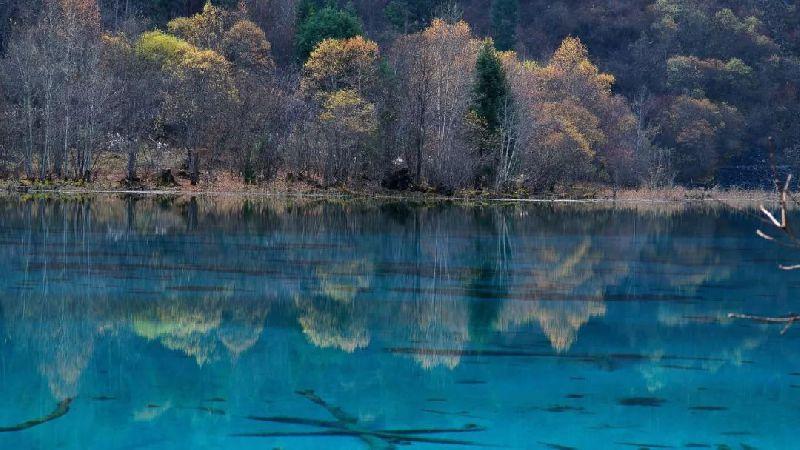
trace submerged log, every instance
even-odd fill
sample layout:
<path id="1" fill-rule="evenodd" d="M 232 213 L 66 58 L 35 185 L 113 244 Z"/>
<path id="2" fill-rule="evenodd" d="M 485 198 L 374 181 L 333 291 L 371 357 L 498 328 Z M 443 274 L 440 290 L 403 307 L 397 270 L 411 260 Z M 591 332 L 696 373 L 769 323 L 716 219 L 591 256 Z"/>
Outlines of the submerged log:
<path id="1" fill-rule="evenodd" d="M 363 440 L 367 437 L 375 437 L 385 441 L 389 448 L 394 448 L 391 444 L 398 444 L 421 443 L 445 445 L 474 446 L 487 447 L 486 445 L 464 440 L 437 438 L 432 438 L 402 433 L 393 433 L 381 431 L 375 431 L 352 429 L 334 429 L 326 431 L 296 432 L 262 432 L 240 433 L 233 434 L 230 436 L 237 437 L 270 438 L 279 437 L 326 437 L 345 436 L 358 438 Z M 466 431 L 464 430 L 457 430 L 460 432 Z M 382 446 L 378 448 L 386 448 Z"/>
<path id="2" fill-rule="evenodd" d="M 43 417 L 26 421 L 16 425 L 5 427 L 0 427 L 0 432 L 13 432 L 25 430 L 62 417 L 69 411 L 69 407 L 73 399 L 72 398 L 68 398 L 61 401 L 51 413 Z"/>
<path id="3" fill-rule="evenodd" d="M 766 324 L 785 324 L 785 325 L 780 334 L 782 335 L 796 322 L 800 321 L 800 315 L 792 313 L 786 316 L 773 317 L 767 316 L 759 316 L 747 314 L 729 313 L 728 316 L 729 318 L 749 320 L 759 323 Z"/>
<path id="4" fill-rule="evenodd" d="M 331 404 L 320 397 L 312 390 L 303 390 L 295 392 L 328 411 L 337 420 L 331 421 L 296 417 L 278 416 L 247 416 L 246 418 L 254 421 L 311 426 L 325 429 L 321 431 L 293 432 L 278 431 L 274 432 L 256 432 L 231 434 L 237 437 L 258 437 L 263 438 L 286 437 L 323 437 L 346 436 L 358 438 L 371 449 L 395 449 L 397 445 L 405 445 L 413 443 L 422 443 L 444 445 L 473 446 L 485 446 L 470 441 L 429 437 L 423 435 L 446 433 L 460 433 L 485 431 L 484 427 L 470 423 L 460 428 L 400 429 L 366 429 L 358 426 L 358 420 L 339 407 Z"/>

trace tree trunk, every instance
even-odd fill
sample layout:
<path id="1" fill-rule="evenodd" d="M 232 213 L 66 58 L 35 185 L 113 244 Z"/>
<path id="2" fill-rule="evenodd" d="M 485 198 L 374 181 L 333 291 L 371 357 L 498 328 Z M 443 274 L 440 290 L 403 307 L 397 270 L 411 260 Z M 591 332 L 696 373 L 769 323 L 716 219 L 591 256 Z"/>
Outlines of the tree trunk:
<path id="1" fill-rule="evenodd" d="M 196 151 L 190 151 L 189 167 L 190 177 L 190 182 L 192 186 L 197 186 L 199 179 L 199 157 Z"/>
<path id="2" fill-rule="evenodd" d="M 421 183 L 422 157 L 424 142 L 424 124 L 421 124 L 418 130 L 417 136 L 416 155 L 415 183 L 418 187 Z"/>
<path id="3" fill-rule="evenodd" d="M 33 104 L 32 97 L 33 95 L 26 83 L 26 127 L 27 137 L 25 159 L 25 166 L 26 176 L 30 179 L 34 177 L 32 159 L 33 161 L 34 134 L 33 129 L 34 123 Z"/>
<path id="4" fill-rule="evenodd" d="M 136 152 L 133 146 L 130 146 L 128 151 L 127 174 L 127 179 L 128 183 L 132 183 L 132 182 L 136 181 Z"/>

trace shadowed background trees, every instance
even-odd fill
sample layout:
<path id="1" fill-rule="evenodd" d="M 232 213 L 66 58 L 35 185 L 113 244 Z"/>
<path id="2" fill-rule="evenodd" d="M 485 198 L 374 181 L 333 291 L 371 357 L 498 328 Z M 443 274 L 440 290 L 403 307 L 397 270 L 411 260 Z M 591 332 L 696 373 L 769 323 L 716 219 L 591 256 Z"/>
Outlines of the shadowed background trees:
<path id="1" fill-rule="evenodd" d="M 552 191 L 579 183 L 658 187 L 676 182 L 687 185 L 746 184 L 761 177 L 751 169 L 763 166 L 762 137 L 774 134 L 780 148 L 787 148 L 785 164 L 794 164 L 800 139 L 800 14 L 796 5 L 783 2 L 652 0 L 588 4 L 572 0 L 549 2 L 534 0 L 453 1 L 431 0 L 330 1 L 317 0 L 157 0 L 0 0 L 0 51 L 3 59 L 0 89 L 0 175 L 41 180 L 116 178 L 130 184 L 159 178 L 167 168 L 195 185 L 231 176 L 246 183 L 284 179 L 322 185 L 376 185 L 390 177 L 406 176 L 407 180 L 389 184 L 450 192 L 462 189 Z"/>

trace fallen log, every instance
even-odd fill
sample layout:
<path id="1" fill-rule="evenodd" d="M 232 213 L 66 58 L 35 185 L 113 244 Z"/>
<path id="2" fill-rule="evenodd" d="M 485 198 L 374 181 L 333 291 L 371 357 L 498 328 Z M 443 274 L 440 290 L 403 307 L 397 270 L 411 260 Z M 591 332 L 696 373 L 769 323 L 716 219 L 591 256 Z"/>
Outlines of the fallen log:
<path id="1" fill-rule="evenodd" d="M 760 316 L 747 314 L 733 313 L 729 313 L 728 318 L 748 320 L 764 324 L 785 324 L 785 325 L 780 334 L 784 334 L 794 323 L 800 321 L 800 315 L 794 313 L 784 316 L 773 317 L 767 316 Z"/>
<path id="2" fill-rule="evenodd" d="M 5 427 L 0 427 L 0 432 L 13 432 L 25 430 L 59 418 L 65 415 L 69 411 L 69 407 L 73 399 L 72 398 L 68 398 L 61 401 L 51 413 L 43 417 L 26 421 L 16 425 Z"/>

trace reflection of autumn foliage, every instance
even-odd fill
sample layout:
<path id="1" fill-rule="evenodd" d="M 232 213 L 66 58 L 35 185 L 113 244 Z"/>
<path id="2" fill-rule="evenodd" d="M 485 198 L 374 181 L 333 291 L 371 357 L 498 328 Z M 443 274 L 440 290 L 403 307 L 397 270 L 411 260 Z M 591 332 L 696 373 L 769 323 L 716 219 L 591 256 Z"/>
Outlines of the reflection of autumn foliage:
<path id="1" fill-rule="evenodd" d="M 201 301 L 196 303 L 181 301 L 161 301 L 146 309 L 134 315 L 132 324 L 134 330 L 137 334 L 150 340 L 157 340 L 169 349 L 180 351 L 194 358 L 200 366 L 210 360 L 216 349 L 216 343 L 210 336 L 211 332 L 219 326 L 221 321 L 221 312 L 216 308 L 208 308 L 208 303 Z"/>
<path id="2" fill-rule="evenodd" d="M 530 301 L 518 301 L 505 304 L 500 316 L 495 324 L 496 328 L 501 331 L 506 331 L 514 327 L 521 326 L 534 321 L 538 322 L 554 349 L 559 352 L 567 351 L 574 343 L 577 338 L 577 333 L 591 318 L 604 316 L 606 312 L 606 305 L 600 301 L 591 301 L 587 302 L 579 301 Z"/>
<path id="3" fill-rule="evenodd" d="M 717 256 L 702 255 L 696 246 L 687 245 L 685 249 L 676 248 L 676 254 L 681 254 L 692 257 L 684 260 L 688 263 L 684 266 L 681 262 L 682 257 L 675 260 L 676 266 L 690 268 L 672 272 L 663 281 L 668 284 L 671 288 L 685 296 L 695 295 L 700 288 L 710 283 L 719 282 L 729 279 L 731 275 L 731 270 L 725 267 Z M 662 325 L 673 327 L 690 325 L 697 322 L 692 316 L 714 316 L 721 324 L 730 322 L 726 310 L 709 311 L 709 305 L 684 304 L 679 310 L 672 305 L 660 303 L 658 311 L 658 322 Z M 689 263 L 696 258 L 702 260 L 708 260 L 704 265 Z"/>
<path id="4" fill-rule="evenodd" d="M 697 245 L 694 240 L 674 239 L 665 240 L 642 254 L 644 258 L 668 263 L 668 269 L 659 274 L 657 283 L 669 286 L 671 290 L 684 296 L 695 296 L 702 287 L 729 280 L 733 273 L 729 261 L 716 249 Z M 678 308 L 666 303 L 658 306 L 658 322 L 662 325 L 671 327 L 691 325 L 696 322 L 696 317 L 703 316 L 714 317 L 721 323 L 730 323 L 726 310 L 723 305 L 695 304 L 685 304 Z M 694 228 L 697 233 L 714 233 L 713 224 L 703 224 Z M 667 262 L 660 255 L 669 253 L 670 257 Z M 680 221 L 680 217 L 676 217 L 674 221 Z"/>
<path id="5" fill-rule="evenodd" d="M 455 270 L 448 264 L 456 260 L 470 249 L 466 244 L 453 245 L 452 241 L 436 234 L 442 222 L 431 221 L 434 238 L 420 243 L 420 260 L 430 262 L 431 266 L 419 270 L 429 272 L 420 277 L 407 278 L 409 287 L 415 285 L 419 292 L 433 292 L 431 296 L 415 294 L 403 301 L 398 318 L 403 321 L 402 326 L 408 340 L 415 347 L 422 351 L 414 355 L 415 361 L 426 370 L 438 367 L 453 369 L 461 363 L 459 351 L 464 349 L 470 342 L 470 302 L 463 298 L 438 294 L 439 290 L 446 290 L 452 286 L 469 285 L 475 273 Z M 426 352 L 425 349 L 446 350 L 444 353 Z"/>
<path id="6" fill-rule="evenodd" d="M 574 347 L 583 325 L 606 314 L 605 296 L 699 296 L 698 287 L 729 279 L 735 267 L 718 248 L 698 246 L 696 238 L 686 239 L 684 229 L 704 236 L 717 234 L 718 216 L 684 211 L 687 205 L 624 204 L 610 208 L 604 205 L 483 207 L 438 205 L 393 207 L 371 202 L 199 197 L 195 200 L 111 197 L 100 201 L 23 202 L 6 204 L 2 211 L 11 223 L 24 223 L 36 233 L 68 225 L 68 230 L 99 230 L 97 246 L 84 248 L 81 233 L 71 237 L 66 249 L 55 239 L 4 247 L 6 258 L 19 268 L 28 263 L 37 276 L 19 280 L 20 295 L 0 299 L 0 311 L 15 352 L 27 352 L 57 398 L 73 397 L 99 338 L 130 334 L 186 355 L 199 364 L 240 357 L 258 342 L 271 307 L 278 308 L 274 317 L 298 323 L 310 345 L 348 353 L 367 347 L 377 337 L 408 350 L 409 362 L 427 369 L 453 369 L 462 362 L 462 354 L 512 336 L 501 336 L 520 327 L 539 327 L 558 353 Z M 702 314 L 709 315 L 710 305 L 658 302 L 658 327 L 692 324 Z M 109 302 L 96 292 L 112 292 L 113 277 L 135 275 L 137 291 Z M 75 283 L 93 282 L 98 289 L 77 302 L 57 291 L 68 278 Z M 46 261 L 47 276 L 58 282 L 46 293 L 39 259 L 24 260 L 18 253 L 24 253 Z M 746 358 L 750 346 L 725 358 Z M 627 278 L 632 265 L 640 262 L 635 277 Z M 202 235 L 203 227 L 227 233 Z M 274 260 L 286 267 L 267 267 L 264 262 Z M 623 279 L 631 292 L 615 289 Z M 194 258 L 201 251 L 214 257 Z M 240 233 L 230 240 L 227 231 Z M 170 235 L 193 237 L 173 240 Z"/>
<path id="7" fill-rule="evenodd" d="M 299 313 L 298 321 L 310 342 L 321 348 L 336 348 L 352 354 L 356 349 L 367 347 L 370 340 L 367 324 L 366 312 L 356 298 L 359 293 L 370 287 L 373 268 L 372 263 L 364 259 L 360 259 L 316 268 L 315 272 L 319 295 L 312 297 L 295 296 L 295 305 Z"/>
<path id="8" fill-rule="evenodd" d="M 48 329 L 31 337 L 41 344 L 36 346 L 40 353 L 38 369 L 48 379 L 48 385 L 54 397 L 58 399 L 74 398 L 77 394 L 80 377 L 86 368 L 93 353 L 96 330 L 88 329 L 85 325 L 75 329 L 63 321 L 47 323 Z"/>
<path id="9" fill-rule="evenodd" d="M 5 328 L 9 333 L 12 342 L 36 361 L 38 371 L 45 377 L 52 394 L 58 400 L 75 397 L 78 392 L 80 377 L 91 359 L 96 339 L 105 325 L 97 319 L 97 311 L 80 299 L 63 298 L 56 301 L 33 301 L 25 298 L 1 304 L 6 321 Z"/>
<path id="10" fill-rule="evenodd" d="M 91 339 L 87 342 L 83 342 L 82 336 L 70 336 L 67 341 L 54 340 L 58 343 L 52 346 L 44 345 L 42 349 L 44 350 L 43 357 L 39 362 L 39 370 L 47 379 L 48 385 L 55 398 L 59 399 L 74 398 L 78 393 L 78 383 L 82 374 L 88 364 L 94 350 L 94 336 L 85 336 Z M 62 330 L 54 330 L 59 335 Z M 54 339 L 57 336 L 49 336 Z M 45 338 L 44 335 L 38 338 Z"/>
<path id="11" fill-rule="evenodd" d="M 505 331 L 534 322 L 538 323 L 556 351 L 561 352 L 567 351 L 574 344 L 578 332 L 591 318 L 604 316 L 606 312 L 603 296 L 605 287 L 620 279 L 628 273 L 628 267 L 622 263 L 605 260 L 603 249 L 593 247 L 591 237 L 584 237 L 576 243 L 561 243 L 557 246 L 546 246 L 536 251 L 538 265 L 542 268 L 531 272 L 520 288 L 519 300 L 506 302 L 499 313 L 494 325 L 495 329 Z M 543 293 L 564 297 L 567 301 L 542 298 Z"/>
<path id="12" fill-rule="evenodd" d="M 319 281 L 320 289 L 322 294 L 336 301 L 343 303 L 351 303 L 359 291 L 369 288 L 370 284 L 370 275 L 372 271 L 372 264 L 364 260 L 357 260 L 342 263 L 334 266 L 324 267 L 320 267 L 316 269 L 316 274 Z"/>
<path id="13" fill-rule="evenodd" d="M 221 342 L 235 359 L 256 344 L 262 335 L 265 321 L 270 309 L 269 304 L 263 301 L 242 302 L 236 307 L 227 307 L 223 309 L 222 322 L 216 333 Z"/>
<path id="14" fill-rule="evenodd" d="M 324 297 L 319 297 L 311 299 L 295 297 L 295 305 L 299 311 L 298 320 L 302 328 L 303 332 L 311 343 L 318 347 L 325 348 L 336 348 L 352 354 L 356 349 L 364 348 L 369 344 L 370 338 L 365 317 L 357 312 L 354 303 L 348 302 L 344 303 Z"/>
<path id="15" fill-rule="evenodd" d="M 453 350 L 461 350 L 469 341 L 469 306 L 467 302 L 456 299 L 432 299 L 428 300 L 414 301 L 407 312 L 414 322 L 411 327 L 410 340 L 420 347 Z M 430 369 L 441 366 L 453 369 L 459 365 L 461 358 L 456 352 L 452 354 L 427 354 L 423 352 L 413 357 L 424 369 Z"/>
<path id="16" fill-rule="evenodd" d="M 135 333 L 150 340 L 156 340 L 169 349 L 180 351 L 193 358 L 200 366 L 219 357 L 218 343 L 223 344 L 233 358 L 237 357 L 256 343 L 262 332 L 269 305 L 263 302 L 250 302 L 246 304 L 223 298 L 204 298 L 195 300 L 177 299 L 163 300 L 134 313 L 132 324 Z"/>

